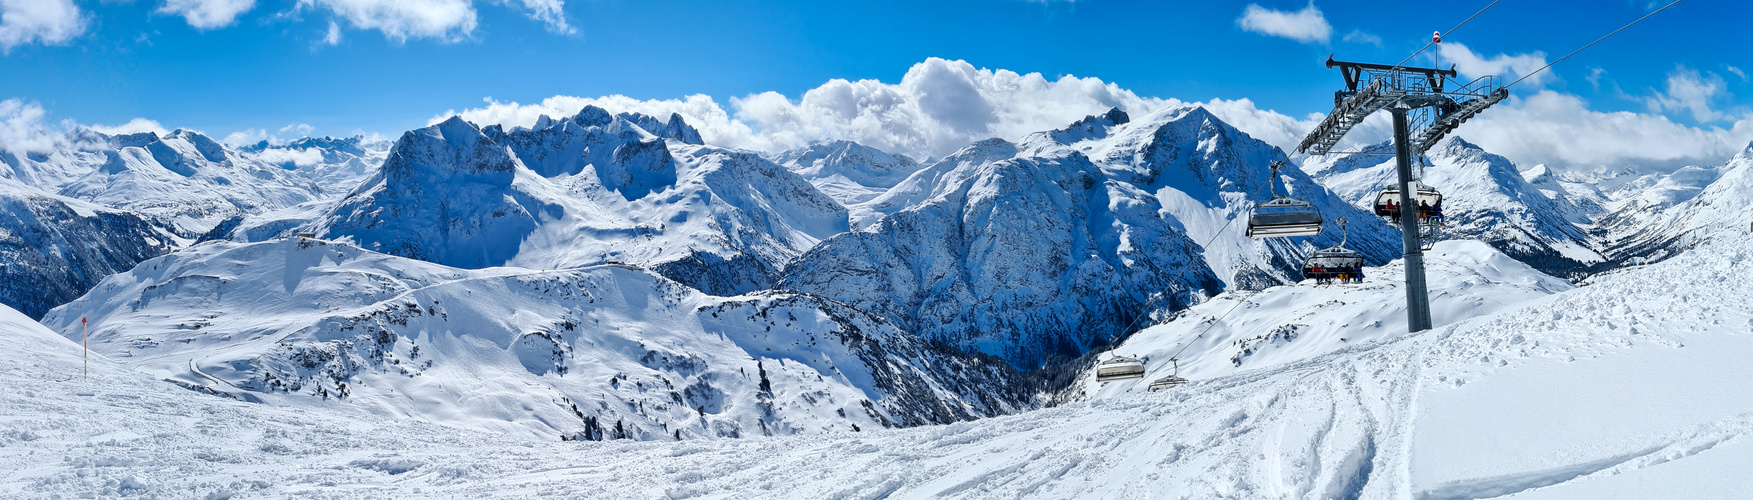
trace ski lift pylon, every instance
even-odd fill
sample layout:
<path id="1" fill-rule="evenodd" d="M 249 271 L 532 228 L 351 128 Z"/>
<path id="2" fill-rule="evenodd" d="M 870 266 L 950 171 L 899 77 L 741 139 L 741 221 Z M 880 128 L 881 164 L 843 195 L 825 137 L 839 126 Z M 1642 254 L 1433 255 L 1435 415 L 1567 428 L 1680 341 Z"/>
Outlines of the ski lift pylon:
<path id="1" fill-rule="evenodd" d="M 1272 197 L 1268 202 L 1258 205 L 1250 212 L 1246 237 L 1255 238 L 1308 236 L 1319 234 L 1322 228 L 1322 216 L 1319 210 L 1310 203 L 1287 196 L 1282 196 L 1275 192 L 1279 169 L 1283 166 L 1283 161 L 1274 161 L 1271 166 L 1272 176 L 1267 180 Z"/>

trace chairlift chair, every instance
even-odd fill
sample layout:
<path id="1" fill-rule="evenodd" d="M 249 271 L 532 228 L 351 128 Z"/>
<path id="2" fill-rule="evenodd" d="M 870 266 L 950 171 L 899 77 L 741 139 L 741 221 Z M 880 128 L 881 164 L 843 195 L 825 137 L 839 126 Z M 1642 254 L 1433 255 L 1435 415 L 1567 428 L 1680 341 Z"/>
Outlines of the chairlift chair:
<path id="1" fill-rule="evenodd" d="M 1278 171 L 1283 165 L 1282 160 L 1271 164 L 1272 176 L 1268 181 L 1272 197 L 1268 202 L 1256 206 L 1250 213 L 1246 236 L 1252 238 L 1311 236 L 1320 234 L 1322 226 L 1322 215 L 1316 207 L 1306 201 L 1279 195 L 1276 191 L 1276 182 L 1278 178 Z"/>
<path id="2" fill-rule="evenodd" d="M 1157 379 L 1150 384 L 1147 389 L 1150 392 L 1156 392 L 1172 388 L 1189 383 L 1187 379 L 1178 376 L 1178 359 L 1172 358 L 1171 360 L 1175 365 L 1174 373 Z"/>
<path id="3" fill-rule="evenodd" d="M 1341 224 L 1342 240 L 1339 244 L 1329 248 L 1318 250 L 1304 261 L 1302 269 L 1305 279 L 1328 280 L 1342 278 L 1350 278 L 1355 282 L 1361 282 L 1364 259 L 1361 253 L 1344 247 L 1348 237 L 1345 231 L 1346 220 L 1342 217 L 1337 221 Z"/>
<path id="4" fill-rule="evenodd" d="M 1424 221 L 1428 225 L 1441 224 L 1441 214 L 1438 209 L 1443 199 L 1443 195 L 1435 188 L 1425 185 L 1421 181 L 1414 180 L 1412 184 L 1414 192 L 1413 202 L 1417 204 L 1419 220 Z M 1401 190 L 1397 185 L 1382 190 L 1376 199 L 1374 209 L 1376 215 L 1384 217 L 1394 224 L 1400 221 L 1401 207 L 1389 205 L 1399 203 Z"/>
<path id="5" fill-rule="evenodd" d="M 1135 379 L 1144 377 L 1145 368 L 1143 363 L 1138 357 L 1116 356 L 1097 365 L 1097 382 L 1102 383 L 1119 380 Z"/>

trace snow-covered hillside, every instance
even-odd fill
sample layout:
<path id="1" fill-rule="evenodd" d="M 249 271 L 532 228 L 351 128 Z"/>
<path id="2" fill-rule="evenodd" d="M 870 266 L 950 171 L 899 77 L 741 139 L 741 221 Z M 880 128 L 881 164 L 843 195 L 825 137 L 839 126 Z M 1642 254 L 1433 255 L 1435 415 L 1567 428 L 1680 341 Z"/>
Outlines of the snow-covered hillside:
<path id="1" fill-rule="evenodd" d="M 1722 234 L 1747 231 L 1753 224 L 1753 143 L 1724 165 L 1716 168 L 1686 167 L 1658 179 L 1609 204 L 1608 211 L 1598 219 L 1597 236 L 1605 241 L 1608 257 L 1618 265 L 1634 265 L 1668 258 Z"/>
<path id="2" fill-rule="evenodd" d="M 917 162 L 903 155 L 894 155 L 850 141 L 819 141 L 774 155 L 772 160 L 809 180 L 817 188 L 850 208 L 879 196 L 921 168 Z"/>
<path id="3" fill-rule="evenodd" d="M 636 124 L 656 120 L 634 115 L 613 116 L 591 106 L 572 118 L 542 121 L 537 129 L 483 130 L 458 118 L 404 134 L 378 174 L 362 183 L 323 218 L 311 224 L 315 232 L 332 237 L 348 237 L 369 249 L 464 268 L 506 265 L 540 269 L 559 269 L 617 261 L 648 267 L 710 294 L 731 295 L 770 287 L 778 269 L 823 238 L 849 229 L 844 208 L 795 174 L 752 153 L 691 144 L 655 135 Z M 663 134 L 689 136 L 679 118 L 672 118 Z"/>
<path id="4" fill-rule="evenodd" d="M 943 423 L 1012 412 L 1029 403 L 1007 366 L 994 360 L 972 358 L 917 339 L 873 316 L 818 297 L 777 291 L 721 299 L 705 295 L 643 270 L 614 265 L 559 271 L 494 268 L 470 271 L 367 251 L 351 245 L 304 237 L 249 244 L 215 242 L 186 249 L 107 278 L 85 297 L 50 312 L 43 322 L 59 332 L 77 331 L 81 317 L 90 319 L 93 349 L 145 372 L 205 391 L 272 405 L 331 398 L 415 419 L 494 431 L 586 439 L 681 439 L 792 434 Z"/>
<path id="5" fill-rule="evenodd" d="M 1455 136 L 1439 143 L 1425 155 L 1431 164 L 1423 170 L 1423 182 L 1443 193 L 1443 210 L 1449 225 L 1443 230 L 1442 239 L 1475 239 L 1485 241 L 1502 251 L 1545 272 L 1567 278 L 1580 277 L 1587 269 L 1603 260 L 1585 230 L 1593 213 L 1572 203 L 1564 184 L 1550 179 L 1538 186 L 1528 181 L 1512 162 Z M 1369 210 L 1380 191 L 1398 182 L 1393 156 L 1358 154 L 1308 158 L 1302 168 L 1352 204 Z M 1365 149 L 1392 153 L 1392 144 L 1382 143 Z"/>
<path id="6" fill-rule="evenodd" d="M 278 496 L 474 498 L 504 496 L 643 498 L 748 497 L 1142 498 L 1172 493 L 1190 498 L 1741 498 L 1753 496 L 1753 485 L 1738 479 L 1753 456 L 1753 368 L 1743 361 L 1753 348 L 1753 312 L 1737 305 L 1753 302 L 1753 284 L 1736 278 L 1753 272 L 1753 236 L 1728 233 L 1664 262 L 1600 275 L 1590 285 L 1537 298 L 1539 278 L 1478 247 L 1442 246 L 1442 253 L 1486 258 L 1465 268 L 1479 288 L 1518 294 L 1527 300 L 1419 334 L 1387 336 L 1294 361 L 1259 363 L 1231 375 L 1216 374 L 1165 393 L 1128 392 L 1037 411 L 941 426 L 729 440 L 562 442 L 435 427 L 418 420 L 392 420 L 364 405 L 321 403 L 302 406 L 253 405 L 171 388 L 96 357 L 91 385 L 77 386 L 78 347 L 0 308 L 0 402 L 9 424 L 0 433 L 1 492 L 13 497 L 246 494 Z M 1358 298 L 1386 295 L 1362 290 Z"/>
<path id="7" fill-rule="evenodd" d="M 178 239 L 130 212 L 99 206 L 89 202 L 49 194 L 0 177 L 0 304 L 12 307 L 33 318 L 39 318 L 51 308 L 78 298 L 105 276 L 132 268 L 136 263 L 171 252 Z"/>
<path id="8" fill-rule="evenodd" d="M 1350 347 L 1407 335 L 1403 264 L 1398 259 L 1382 267 L 1366 267 L 1364 283 L 1344 285 L 1317 285 L 1313 280 L 1256 291 L 1232 291 L 1176 314 L 1176 319 L 1141 331 L 1110 352 L 1146 359 L 1147 375 L 1142 381 L 1095 384 L 1092 371 L 1070 390 L 1091 397 L 1112 397 L 1120 393 L 1142 391 L 1149 383 L 1175 371 L 1171 359 L 1179 355 L 1180 377 L 1207 379 L 1289 364 Z M 1444 241 L 1425 254 L 1433 323 L 1439 327 L 1501 311 L 1574 288 L 1568 282 L 1542 273 L 1478 240 Z"/>
<path id="9" fill-rule="evenodd" d="M 1052 360 L 1073 358 L 1134 331 L 1144 315 L 1177 309 L 1226 287 L 1254 288 L 1301 279 L 1297 267 L 1308 251 L 1339 242 L 1338 228 L 1315 238 L 1256 240 L 1245 237 L 1245 219 L 1252 204 L 1268 200 L 1269 163 L 1284 158 L 1282 152 L 1232 128 L 1201 108 L 1167 110 L 1134 122 L 1118 111 L 1086 119 L 1065 130 L 1033 135 L 1019 145 L 996 139 L 978 142 L 921 169 L 880 196 L 858 206 L 881 216 L 869 227 L 830 238 L 790 265 L 780 286 L 823 295 L 881 315 L 927 337 L 1006 358 L 1017 366 L 1032 369 Z M 1321 207 L 1330 221 L 1345 215 L 1353 221 L 1349 245 L 1380 264 L 1396 253 L 1397 235 L 1387 226 L 1344 202 L 1292 167 L 1284 172 L 1289 191 Z"/>

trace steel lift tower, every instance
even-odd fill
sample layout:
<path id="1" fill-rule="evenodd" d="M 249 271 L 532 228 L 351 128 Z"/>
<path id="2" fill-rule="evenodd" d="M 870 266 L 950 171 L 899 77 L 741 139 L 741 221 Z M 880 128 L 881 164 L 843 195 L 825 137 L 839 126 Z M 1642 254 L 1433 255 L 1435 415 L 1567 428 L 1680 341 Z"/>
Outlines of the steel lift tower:
<path id="1" fill-rule="evenodd" d="M 1312 155 L 1327 155 L 1345 134 L 1372 113 L 1385 109 L 1392 115 L 1401 207 L 1415 207 L 1411 159 L 1413 155 L 1422 155 L 1439 140 L 1464 122 L 1490 106 L 1507 98 L 1508 92 L 1496 76 L 1484 76 L 1449 91 L 1444 84 L 1459 75 L 1454 69 L 1422 68 L 1336 61 L 1330 55 L 1326 68 L 1339 68 L 1346 81 L 1346 89 L 1335 93 L 1335 109 L 1298 145 L 1297 152 Z M 1410 333 L 1432 328 L 1417 210 L 1403 209 L 1400 213 L 1403 239 Z"/>

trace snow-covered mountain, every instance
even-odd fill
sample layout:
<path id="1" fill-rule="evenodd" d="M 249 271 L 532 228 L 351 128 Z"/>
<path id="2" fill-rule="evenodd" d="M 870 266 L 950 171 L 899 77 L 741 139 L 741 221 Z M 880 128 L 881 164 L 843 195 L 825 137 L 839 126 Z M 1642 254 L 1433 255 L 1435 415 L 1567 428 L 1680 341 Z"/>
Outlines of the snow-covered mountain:
<path id="1" fill-rule="evenodd" d="M 1595 235 L 1604 241 L 1607 257 L 1615 266 L 1643 264 L 1667 258 L 1728 232 L 1746 231 L 1753 226 L 1753 143 L 1720 167 L 1686 167 L 1638 186 L 1624 188 L 1625 195 L 1609 203 L 1606 212 L 1598 217 Z"/>
<path id="2" fill-rule="evenodd" d="M 576 116 L 561 120 L 542 120 L 535 129 L 481 129 L 459 118 L 407 133 L 397 142 L 380 172 L 360 185 L 323 218 L 309 225 L 320 235 L 349 238 L 372 250 L 464 268 L 504 265 L 554 270 L 614 261 L 645 266 L 710 294 L 729 295 L 768 288 L 781 267 L 823 238 L 848 230 L 846 209 L 791 172 L 755 154 L 666 139 L 640 127 L 638 122 L 656 122 L 646 117 L 611 116 L 600 108 L 588 107 Z M 662 133 L 692 138 L 687 125 L 672 117 Z"/>
<path id="3" fill-rule="evenodd" d="M 372 151 L 380 146 L 353 140 L 302 141 L 280 146 L 233 150 L 197 132 L 179 129 L 162 137 L 152 132 L 110 136 L 82 128 L 69 132 L 59 148 L 48 152 L 0 152 L 0 175 L 47 192 L 134 212 L 185 238 L 194 239 L 231 218 L 339 195 L 381 160 L 381 154 Z"/>
<path id="4" fill-rule="evenodd" d="M 0 178 L 0 304 L 12 307 L 33 318 L 39 318 L 51 308 L 78 298 L 105 276 L 129 269 L 139 262 L 165 254 L 174 248 L 177 238 L 129 212 L 104 207 L 88 202 L 49 194 L 5 178 Z"/>
<path id="5" fill-rule="evenodd" d="M 434 425 L 371 406 L 301 398 L 303 405 L 249 404 L 170 387 L 95 355 L 90 381 L 80 381 L 79 346 L 0 306 L 0 413 L 8 416 L 0 435 L 0 469 L 15 472 L 0 483 L 0 494 L 20 498 L 138 496 L 382 496 L 431 498 L 708 496 L 826 498 L 1134 498 L 1173 492 L 1196 498 L 1747 498 L 1753 486 L 1738 479 L 1753 456 L 1753 407 L 1743 395 L 1753 391 L 1753 371 L 1743 359 L 1753 350 L 1753 313 L 1738 305 L 1753 301 L 1753 283 L 1735 278 L 1753 273 L 1752 235 L 1729 231 L 1665 262 L 1606 273 L 1580 288 L 1542 296 L 1523 265 L 1490 270 L 1503 257 L 1444 242 L 1438 254 L 1483 256 L 1485 261 L 1456 267 L 1478 274 L 1443 287 L 1452 291 L 1466 283 L 1526 299 L 1423 333 L 1352 342 L 1323 354 L 1295 347 L 1316 334 L 1252 354 L 1234 374 L 1213 374 L 1163 394 L 1131 391 L 1014 415 L 907 429 L 825 432 L 757 439 L 662 442 L 576 442 Z M 1393 294 L 1359 289 L 1335 307 L 1365 314 L 1368 302 Z M 1285 286 L 1248 299 L 1325 293 Z M 1330 314 L 1296 303 L 1311 319 L 1351 321 L 1347 313 Z M 1263 308 L 1233 314 L 1276 325 Z"/>
<path id="6" fill-rule="evenodd" d="M 820 190 L 850 208 L 879 196 L 921 168 L 920 164 L 903 155 L 895 155 L 850 141 L 838 140 L 834 141 L 816 141 L 804 146 L 782 152 L 769 158 L 807 179 Z"/>
<path id="7" fill-rule="evenodd" d="M 711 297 L 641 269 L 612 264 L 554 272 L 509 268 L 465 270 L 363 250 L 353 245 L 299 237 L 258 243 L 215 242 L 191 247 L 110 277 L 85 296 L 46 315 L 44 324 L 59 332 L 77 332 L 80 319 L 89 317 L 93 350 L 149 373 L 204 392 L 273 404 L 333 398 L 420 419 L 472 428 L 582 439 L 680 439 L 850 431 L 957 421 L 1012 412 L 1029 403 L 1010 369 L 994 359 L 971 357 L 917 339 L 874 316 L 823 298 L 786 291 L 731 297 Z"/>
<path id="8" fill-rule="evenodd" d="M 1539 184 L 1530 181 L 1506 158 L 1483 150 L 1459 137 L 1449 137 L 1426 153 L 1430 164 L 1423 172 L 1423 182 L 1443 193 L 1443 207 L 1448 225 L 1442 232 L 1441 239 L 1475 239 L 1484 241 L 1513 257 L 1547 273 L 1568 278 L 1578 277 L 1603 260 L 1585 229 L 1590 223 L 1591 209 L 1574 204 L 1565 184 L 1535 171 L 1532 176 Z M 1378 193 L 1397 182 L 1393 157 L 1365 154 L 1310 157 L 1302 167 L 1327 187 L 1355 205 L 1367 209 L 1372 206 Z M 1391 144 L 1381 143 L 1366 149 L 1392 153 Z"/>
<path id="9" fill-rule="evenodd" d="M 1168 109 L 1136 122 L 1117 110 L 1083 120 L 1065 130 L 1032 135 L 1019 145 L 996 139 L 973 144 L 920 170 L 862 207 L 882 216 L 869 227 L 828 239 L 788 267 L 781 287 L 821 294 L 884 316 L 910 330 L 950 344 L 1003 357 L 1017 366 L 1032 369 L 1054 360 L 1073 358 L 1136 330 L 1146 315 L 1184 307 L 1227 286 L 1257 288 L 1301 278 L 1297 266 L 1312 246 L 1338 243 L 1338 228 L 1312 241 L 1252 240 L 1244 235 L 1248 208 L 1267 199 L 1268 163 L 1284 157 L 1281 151 L 1231 128 L 1201 108 Z M 1395 254 L 1395 234 L 1290 167 L 1284 174 L 1290 192 L 1321 207 L 1330 219 L 1345 215 L 1353 221 L 1349 245 L 1379 264 Z"/>

